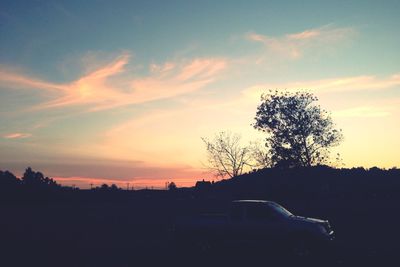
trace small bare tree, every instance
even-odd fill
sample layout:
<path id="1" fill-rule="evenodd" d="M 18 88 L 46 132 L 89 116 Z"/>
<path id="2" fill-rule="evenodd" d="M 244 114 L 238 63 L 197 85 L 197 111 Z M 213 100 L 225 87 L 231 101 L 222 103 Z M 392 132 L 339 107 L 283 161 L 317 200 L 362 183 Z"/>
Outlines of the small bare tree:
<path id="1" fill-rule="evenodd" d="M 206 146 L 208 159 L 207 168 L 217 176 L 221 178 L 228 177 L 232 177 L 240 175 L 248 168 L 253 167 L 253 157 L 251 146 L 242 146 L 240 142 L 241 140 L 241 136 L 237 134 L 233 134 L 230 132 L 220 132 L 214 136 L 212 140 L 205 138 L 201 138 Z"/>
<path id="2" fill-rule="evenodd" d="M 259 141 L 254 141 L 256 142 L 251 142 L 250 148 L 251 152 L 252 165 L 253 169 L 256 169 L 269 168 L 273 166 L 273 163 L 271 158 L 271 154 L 267 147 Z"/>

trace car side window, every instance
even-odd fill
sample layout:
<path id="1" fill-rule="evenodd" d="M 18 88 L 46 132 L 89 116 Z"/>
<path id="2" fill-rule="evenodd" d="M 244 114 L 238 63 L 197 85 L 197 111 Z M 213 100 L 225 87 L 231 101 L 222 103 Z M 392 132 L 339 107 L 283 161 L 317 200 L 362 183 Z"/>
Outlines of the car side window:
<path id="1" fill-rule="evenodd" d="M 247 218 L 250 220 L 270 220 L 274 219 L 274 216 L 272 212 L 269 208 L 264 205 L 251 205 L 247 207 Z"/>

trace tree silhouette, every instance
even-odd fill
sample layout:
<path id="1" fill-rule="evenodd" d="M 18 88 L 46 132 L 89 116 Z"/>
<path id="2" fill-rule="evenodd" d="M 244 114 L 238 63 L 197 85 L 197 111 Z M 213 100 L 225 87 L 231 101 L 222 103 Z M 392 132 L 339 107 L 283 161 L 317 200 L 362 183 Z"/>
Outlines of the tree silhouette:
<path id="1" fill-rule="evenodd" d="M 0 170 L 0 192 L 5 193 L 5 192 L 10 193 L 15 190 L 20 186 L 21 182 L 14 174 L 8 171 L 4 171 L 4 172 Z"/>
<path id="2" fill-rule="evenodd" d="M 41 172 L 37 172 L 33 171 L 29 166 L 25 171 L 25 172 L 22 178 L 22 182 L 25 186 L 34 188 L 45 187 L 58 187 L 59 185 L 52 179 L 48 177 L 44 177 L 44 176 Z"/>
<path id="3" fill-rule="evenodd" d="M 299 92 L 291 93 L 287 91 L 282 92 L 274 91 L 270 91 L 261 97 L 261 104 L 257 107 L 256 122 L 253 126 L 257 129 L 267 133 L 266 145 L 269 150 L 273 164 L 285 167 L 306 166 L 310 166 L 322 164 L 329 164 L 329 149 L 339 144 L 343 137 L 341 131 L 336 129 L 334 124 L 327 111 L 321 109 L 320 106 L 315 104 L 318 99 L 313 94 L 306 92 Z"/>
<path id="4" fill-rule="evenodd" d="M 110 186 L 110 190 L 111 190 L 115 191 L 121 189 L 119 188 L 118 187 L 116 184 L 113 184 Z"/>
<path id="5" fill-rule="evenodd" d="M 108 184 L 102 184 L 100 187 L 101 190 L 109 190 L 109 188 Z"/>
<path id="6" fill-rule="evenodd" d="M 252 152 L 250 146 L 242 146 L 240 143 L 241 137 L 237 134 L 233 134 L 229 132 L 221 132 L 216 134 L 212 140 L 206 138 L 202 138 L 202 139 L 206 146 L 208 157 L 208 161 L 207 168 L 217 176 L 222 178 L 227 176 L 232 177 L 237 176 L 242 174 L 246 166 L 251 168 L 252 164 Z"/>
<path id="7" fill-rule="evenodd" d="M 173 191 L 177 189 L 177 187 L 175 183 L 174 182 L 170 182 L 169 184 L 168 182 L 168 190 Z"/>

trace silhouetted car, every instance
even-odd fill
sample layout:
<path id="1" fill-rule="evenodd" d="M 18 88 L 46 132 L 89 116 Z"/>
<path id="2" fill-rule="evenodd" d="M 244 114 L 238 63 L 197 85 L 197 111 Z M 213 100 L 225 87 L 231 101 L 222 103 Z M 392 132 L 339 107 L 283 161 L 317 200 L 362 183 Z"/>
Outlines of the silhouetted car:
<path id="1" fill-rule="evenodd" d="M 219 245 L 244 244 L 248 245 L 250 243 L 269 246 L 291 248 L 296 254 L 309 253 L 312 247 L 321 247 L 320 244 L 326 244 L 333 239 L 334 233 L 328 221 L 319 219 L 296 216 L 275 202 L 259 200 L 237 200 L 232 202 L 230 210 L 228 214 L 215 214 L 203 215 L 195 217 L 182 217 L 177 219 L 175 227 L 176 239 L 184 244 L 200 244 L 204 248 L 217 244 Z"/>

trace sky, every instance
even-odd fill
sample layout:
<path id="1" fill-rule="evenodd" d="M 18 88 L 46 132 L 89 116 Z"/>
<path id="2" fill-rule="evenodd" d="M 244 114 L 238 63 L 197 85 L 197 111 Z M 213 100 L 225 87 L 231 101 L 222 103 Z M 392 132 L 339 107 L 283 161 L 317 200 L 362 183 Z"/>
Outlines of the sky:
<path id="1" fill-rule="evenodd" d="M 331 113 L 337 127 L 343 130 L 344 142 L 332 152 L 340 152 L 345 167 L 377 167 L 389 168 L 400 165 L 400 16 L 400 1 L 140 1 L 0 1 L 0 169 L 9 170 L 20 176 L 28 165 L 64 184 L 86 187 L 103 183 L 129 184 L 138 187 L 159 187 L 172 180 L 179 186 L 189 186 L 201 179 L 213 179 L 205 168 L 206 154 L 201 137 L 210 137 L 221 130 L 241 134 L 243 143 L 266 138 L 251 126 L 261 94 L 269 89 L 288 90 L 307 89 L 319 98 L 318 103 Z"/>

